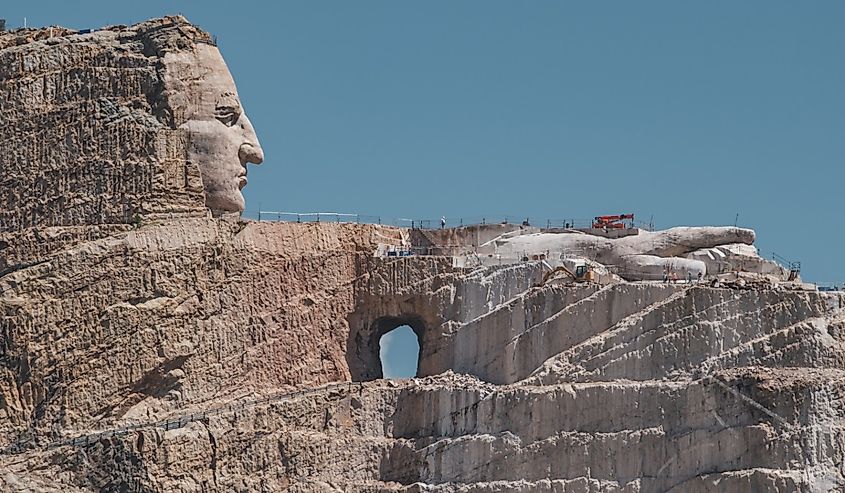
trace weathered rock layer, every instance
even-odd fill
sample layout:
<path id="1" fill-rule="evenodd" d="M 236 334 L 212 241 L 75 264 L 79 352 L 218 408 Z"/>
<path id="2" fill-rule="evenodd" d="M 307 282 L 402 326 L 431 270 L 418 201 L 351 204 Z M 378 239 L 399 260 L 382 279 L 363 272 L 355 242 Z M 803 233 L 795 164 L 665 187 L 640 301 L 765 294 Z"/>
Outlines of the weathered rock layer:
<path id="1" fill-rule="evenodd" d="M 76 447 L 34 448 L 1 461 L 7 485 L 34 484 L 45 490 L 55 481 L 84 490 L 136 488 L 149 491 L 259 489 L 373 491 L 401 489 L 443 491 L 744 491 L 761 489 L 818 491 L 819 485 L 842 484 L 843 319 L 843 295 L 785 289 L 739 289 L 656 283 L 535 285 L 544 272 L 539 262 L 471 269 L 453 267 L 448 257 L 373 257 L 378 243 L 401 243 L 404 231 L 376 226 L 231 222 L 215 219 L 188 219 L 148 225 L 57 253 L 2 277 L 3 439 L 6 444 L 44 444 L 61 437 L 195 413 L 248 396 L 341 380 L 379 378 L 378 337 L 406 322 L 419 334 L 421 379 L 373 383 L 252 407 L 193 421 L 173 430 L 146 429 Z"/>

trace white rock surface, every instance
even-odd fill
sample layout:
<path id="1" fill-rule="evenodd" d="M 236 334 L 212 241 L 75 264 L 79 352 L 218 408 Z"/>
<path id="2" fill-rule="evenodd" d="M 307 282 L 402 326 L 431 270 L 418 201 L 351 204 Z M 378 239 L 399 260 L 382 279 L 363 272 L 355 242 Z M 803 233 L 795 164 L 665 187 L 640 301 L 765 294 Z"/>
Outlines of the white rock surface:
<path id="1" fill-rule="evenodd" d="M 608 266 L 614 266 L 619 275 L 629 280 L 662 280 L 667 273 L 685 279 L 690 275 L 694 278 L 707 273 L 707 263 L 695 257 L 687 259 L 683 256 L 701 249 L 741 243 L 751 245 L 755 238 L 753 230 L 731 227 L 680 227 L 658 232 L 641 231 L 636 235 L 613 239 L 578 232 L 564 233 L 536 233 L 505 238 L 495 242 L 494 254 L 511 259 L 516 259 L 541 253 L 553 259 L 563 255 L 575 255 L 589 258 Z"/>

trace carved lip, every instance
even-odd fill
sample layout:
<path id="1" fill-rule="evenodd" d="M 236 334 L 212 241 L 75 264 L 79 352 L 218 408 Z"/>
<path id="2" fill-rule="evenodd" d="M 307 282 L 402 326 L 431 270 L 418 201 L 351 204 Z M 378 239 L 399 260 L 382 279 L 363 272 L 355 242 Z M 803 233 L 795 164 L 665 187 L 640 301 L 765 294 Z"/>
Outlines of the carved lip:
<path id="1" fill-rule="evenodd" d="M 238 176 L 238 185 L 239 189 L 243 189 L 247 184 L 248 182 L 247 178 L 245 174 Z"/>

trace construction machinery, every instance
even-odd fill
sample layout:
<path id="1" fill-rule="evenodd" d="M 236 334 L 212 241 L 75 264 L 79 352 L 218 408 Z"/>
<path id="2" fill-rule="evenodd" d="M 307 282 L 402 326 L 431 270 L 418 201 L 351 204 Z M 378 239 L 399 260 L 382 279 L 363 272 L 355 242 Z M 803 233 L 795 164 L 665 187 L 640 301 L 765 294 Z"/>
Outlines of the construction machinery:
<path id="1" fill-rule="evenodd" d="M 547 272 L 544 276 L 542 280 L 537 286 L 543 286 L 550 279 L 554 277 L 559 272 L 563 272 L 575 282 L 591 282 L 595 280 L 595 276 L 591 267 L 588 264 L 584 263 L 575 266 L 574 272 L 565 266 L 563 265 L 557 267 Z"/>
<path id="2" fill-rule="evenodd" d="M 612 215 L 596 216 L 592 225 L 592 228 L 601 229 L 623 229 L 627 227 L 627 225 L 621 221 L 630 220 L 633 225 L 634 218 L 634 214 L 621 214 L 617 215 Z"/>

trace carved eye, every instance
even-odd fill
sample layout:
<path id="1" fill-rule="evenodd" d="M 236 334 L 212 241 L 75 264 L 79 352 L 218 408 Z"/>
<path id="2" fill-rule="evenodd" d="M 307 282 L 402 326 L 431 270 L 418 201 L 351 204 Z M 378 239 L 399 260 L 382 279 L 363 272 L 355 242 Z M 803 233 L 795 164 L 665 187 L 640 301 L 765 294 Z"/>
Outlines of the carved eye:
<path id="1" fill-rule="evenodd" d="M 215 108 L 215 117 L 225 125 L 230 127 L 234 125 L 238 120 L 241 114 L 240 108 L 235 106 L 222 105 Z"/>

